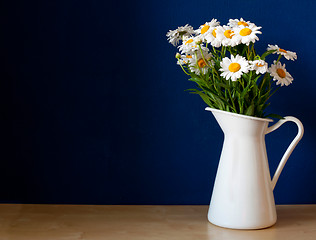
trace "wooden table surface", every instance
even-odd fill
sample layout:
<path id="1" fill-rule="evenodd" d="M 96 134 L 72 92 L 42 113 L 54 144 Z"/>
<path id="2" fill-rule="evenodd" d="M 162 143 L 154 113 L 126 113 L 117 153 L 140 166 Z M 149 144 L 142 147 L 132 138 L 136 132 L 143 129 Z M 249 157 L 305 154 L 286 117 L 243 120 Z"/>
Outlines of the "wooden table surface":
<path id="1" fill-rule="evenodd" d="M 100 240 L 177 240 L 202 240 L 206 239 L 211 240 L 255 240 L 259 239 L 266 240 L 316 240 L 316 205 L 281 205 L 277 206 L 278 221 L 275 225 L 269 228 L 260 230 L 234 230 L 218 227 L 211 224 L 207 221 L 207 214 L 208 206 L 171 206 L 151 205 L 129 206 L 89 205 L 37 205 L 15 204 L 0 204 L 0 240 L 40 240 Z"/>

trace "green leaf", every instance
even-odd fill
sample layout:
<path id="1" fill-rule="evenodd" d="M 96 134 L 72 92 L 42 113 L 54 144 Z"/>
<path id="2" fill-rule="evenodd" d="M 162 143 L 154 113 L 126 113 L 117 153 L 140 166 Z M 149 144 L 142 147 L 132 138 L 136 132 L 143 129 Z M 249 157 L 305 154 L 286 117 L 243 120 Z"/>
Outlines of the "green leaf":
<path id="1" fill-rule="evenodd" d="M 247 93 L 250 91 L 253 86 L 250 81 L 244 90 L 243 90 L 240 96 L 240 98 L 244 98 L 244 97 L 246 94 Z"/>
<path id="2" fill-rule="evenodd" d="M 254 104 L 251 104 L 247 109 L 245 113 L 245 115 L 252 116 L 254 115 L 254 111 L 255 107 Z"/>
<path id="3" fill-rule="evenodd" d="M 201 92 L 198 93 L 203 100 L 207 105 L 212 106 L 212 105 L 208 96 L 205 94 Z"/>
<path id="4" fill-rule="evenodd" d="M 258 75 L 258 76 L 254 78 L 254 82 L 257 83 L 257 81 L 261 76 L 262 75 Z"/>
<path id="5" fill-rule="evenodd" d="M 196 94 L 198 94 L 196 93 L 200 91 L 196 89 L 187 89 L 183 91 L 192 91 L 190 93 Z"/>
<path id="6" fill-rule="evenodd" d="M 279 119 L 283 119 L 285 118 L 277 114 L 269 114 L 264 117 L 269 118 L 274 118 Z"/>
<path id="7" fill-rule="evenodd" d="M 271 54 L 277 50 L 271 50 L 269 51 L 264 52 L 262 56 L 261 57 L 262 60 L 265 60 L 265 57 Z"/>
<path id="8" fill-rule="evenodd" d="M 198 83 L 203 82 L 202 79 L 198 78 L 191 78 L 187 80 L 192 81 Z"/>

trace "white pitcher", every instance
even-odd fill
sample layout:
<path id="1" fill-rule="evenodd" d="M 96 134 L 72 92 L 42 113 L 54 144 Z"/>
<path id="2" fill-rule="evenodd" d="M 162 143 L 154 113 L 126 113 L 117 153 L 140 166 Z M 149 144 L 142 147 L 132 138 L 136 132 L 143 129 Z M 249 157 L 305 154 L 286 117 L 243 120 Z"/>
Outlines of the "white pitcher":
<path id="1" fill-rule="evenodd" d="M 223 227 L 237 229 L 257 229 L 269 227 L 275 224 L 277 218 L 273 193 L 274 187 L 287 160 L 295 147 L 302 137 L 304 130 L 302 123 L 296 117 L 286 117 L 270 127 L 267 125 L 274 120 L 242 115 L 214 109 L 207 107 L 205 110 L 212 112 L 224 133 L 224 141 L 210 204 L 208 215 L 208 220 L 214 224 Z M 271 182 L 265 143 L 265 135 L 275 130 L 288 120 L 296 123 L 298 127 L 298 133 L 286 151 L 280 162 Z"/>

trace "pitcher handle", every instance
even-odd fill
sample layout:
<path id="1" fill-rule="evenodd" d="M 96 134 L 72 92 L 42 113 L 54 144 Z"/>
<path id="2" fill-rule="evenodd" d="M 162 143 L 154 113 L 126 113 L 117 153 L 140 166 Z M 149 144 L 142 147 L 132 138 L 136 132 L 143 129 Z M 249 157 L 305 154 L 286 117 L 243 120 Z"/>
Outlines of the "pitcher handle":
<path id="1" fill-rule="evenodd" d="M 275 124 L 270 127 L 267 128 L 266 134 L 267 134 L 277 129 L 286 122 L 289 121 L 295 122 L 298 128 L 298 132 L 296 136 L 287 149 L 282 158 L 276 170 L 271 183 L 272 189 L 273 190 L 280 175 L 289 157 L 298 143 L 301 139 L 303 135 L 304 131 L 304 129 L 303 125 L 300 120 L 296 118 L 291 116 L 287 116 L 280 120 Z"/>

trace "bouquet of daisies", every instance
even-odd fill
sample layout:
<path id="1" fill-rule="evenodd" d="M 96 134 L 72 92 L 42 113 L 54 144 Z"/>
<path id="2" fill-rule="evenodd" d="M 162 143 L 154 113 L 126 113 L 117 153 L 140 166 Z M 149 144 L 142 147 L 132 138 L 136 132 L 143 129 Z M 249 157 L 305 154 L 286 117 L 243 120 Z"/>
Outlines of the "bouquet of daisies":
<path id="1" fill-rule="evenodd" d="M 167 33 L 168 41 L 175 46 L 179 45 L 178 47 L 179 51 L 176 55 L 177 60 L 184 73 L 190 76 L 190 81 L 197 83 L 197 89 L 188 89 L 193 93 L 200 95 L 206 104 L 212 108 L 251 116 L 262 117 L 281 117 L 275 114 L 266 114 L 265 110 L 269 104 L 268 100 L 280 86 L 287 86 L 292 83 L 293 79 L 286 69 L 285 64 L 281 64 L 280 60 L 282 56 L 289 60 L 296 60 L 297 56 L 295 52 L 287 51 L 278 47 L 278 45 L 268 45 L 267 51 L 260 55 L 255 52 L 254 43 L 259 40 L 258 35 L 261 28 L 252 23 L 241 18 L 242 19 L 230 19 L 228 24 L 223 26 L 215 19 L 202 25 L 196 31 L 188 24 Z M 270 65 L 264 59 L 271 54 L 278 54 L 278 58 Z M 276 86 L 270 83 L 276 81 Z"/>

